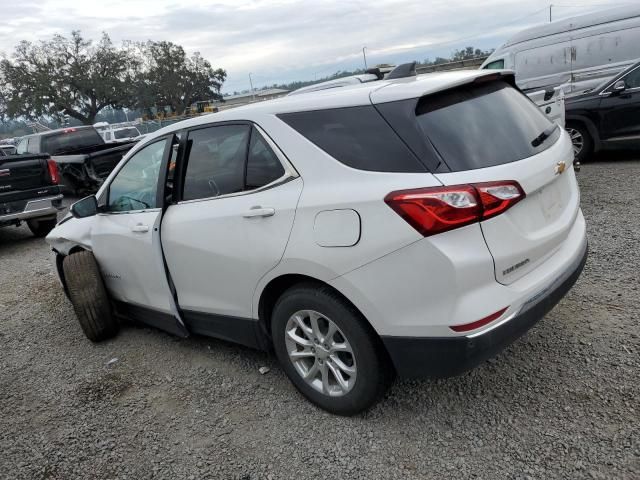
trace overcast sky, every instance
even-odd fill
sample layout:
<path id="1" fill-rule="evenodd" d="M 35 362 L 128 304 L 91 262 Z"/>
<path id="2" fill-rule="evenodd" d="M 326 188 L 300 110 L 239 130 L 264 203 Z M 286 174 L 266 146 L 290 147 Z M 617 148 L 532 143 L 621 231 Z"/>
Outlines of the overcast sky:
<path id="1" fill-rule="evenodd" d="M 553 18 L 557 19 L 621 5 L 617 0 L 564 0 L 557 2 L 534 0 L 273 0 L 164 1 L 159 0 L 1 0 L 0 51 L 9 55 L 18 41 L 23 39 L 32 41 L 49 38 L 56 33 L 66 34 L 75 29 L 81 30 L 85 37 L 96 38 L 105 30 L 116 44 L 124 40 L 169 40 L 182 45 L 190 52 L 200 51 L 214 66 L 227 69 L 228 79 L 223 88 L 225 92 L 249 89 L 248 75 L 251 71 L 255 87 L 299 79 L 311 79 L 328 75 L 339 69 L 350 69 L 363 66 L 362 47 L 366 46 L 368 65 L 385 62 L 392 63 L 449 55 L 452 50 L 469 45 L 482 48 L 495 48 L 512 34 L 528 26 L 548 22 L 548 4 L 553 3 Z"/>

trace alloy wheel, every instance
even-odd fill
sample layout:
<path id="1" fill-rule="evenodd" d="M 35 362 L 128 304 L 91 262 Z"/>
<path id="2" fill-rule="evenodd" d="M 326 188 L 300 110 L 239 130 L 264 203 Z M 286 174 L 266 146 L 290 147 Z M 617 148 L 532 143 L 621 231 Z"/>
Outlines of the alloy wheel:
<path id="1" fill-rule="evenodd" d="M 288 320 L 285 331 L 285 344 L 289 358 L 298 373 L 304 381 L 317 391 L 327 396 L 338 397 L 347 394 L 355 384 L 357 372 L 355 355 L 347 338 L 340 328 L 331 320 L 321 313 L 311 310 L 300 310 L 292 315 Z"/>
<path id="2" fill-rule="evenodd" d="M 584 147 L 584 138 L 581 132 L 576 129 L 572 128 L 566 128 L 567 132 L 568 132 L 572 142 L 573 146 L 574 156 L 577 157 L 580 153 Z"/>

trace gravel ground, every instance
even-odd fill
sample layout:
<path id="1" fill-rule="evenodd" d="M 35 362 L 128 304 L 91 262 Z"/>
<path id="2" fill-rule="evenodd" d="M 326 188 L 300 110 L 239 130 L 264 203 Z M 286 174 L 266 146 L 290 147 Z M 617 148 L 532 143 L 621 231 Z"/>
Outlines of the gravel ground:
<path id="1" fill-rule="evenodd" d="M 332 416 L 307 403 L 292 387 L 272 356 L 207 338 L 178 339 L 156 330 L 127 326 L 116 339 L 95 346 L 85 339 L 56 279 L 48 249 L 42 240 L 32 239 L 26 227 L 0 229 L 0 478 L 71 479 L 75 478 L 184 479 L 219 478 L 255 479 L 310 478 L 536 478 L 640 478 L 640 316 L 638 287 L 640 203 L 640 161 L 608 157 L 584 166 L 579 176 L 592 253 L 581 278 L 565 299 L 536 327 L 498 357 L 464 376 L 440 381 L 398 381 L 382 402 L 365 414 L 350 419 Z M 262 365 L 272 370 L 264 376 L 257 371 Z"/>

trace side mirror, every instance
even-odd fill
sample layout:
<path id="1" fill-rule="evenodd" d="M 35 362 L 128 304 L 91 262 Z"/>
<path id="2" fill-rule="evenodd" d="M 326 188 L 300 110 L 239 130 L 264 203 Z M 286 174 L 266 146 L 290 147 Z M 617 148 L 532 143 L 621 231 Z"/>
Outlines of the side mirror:
<path id="1" fill-rule="evenodd" d="M 616 93 L 620 93 L 626 90 L 626 84 L 624 80 L 618 80 L 614 85 L 612 89 L 613 92 Z"/>
<path id="2" fill-rule="evenodd" d="M 96 199 L 95 195 L 91 195 L 84 198 L 78 201 L 71 205 L 70 210 L 73 217 L 78 218 L 84 218 L 96 215 L 98 211 L 97 199 Z"/>

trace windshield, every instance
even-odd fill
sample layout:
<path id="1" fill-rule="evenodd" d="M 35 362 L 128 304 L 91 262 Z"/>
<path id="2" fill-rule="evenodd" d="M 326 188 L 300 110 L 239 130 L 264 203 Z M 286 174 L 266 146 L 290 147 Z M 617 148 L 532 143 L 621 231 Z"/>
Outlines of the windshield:
<path id="1" fill-rule="evenodd" d="M 65 130 L 43 137 L 42 151 L 52 155 L 57 155 L 99 145 L 103 145 L 104 141 L 95 129 L 91 128 L 78 129 L 70 128 Z"/>
<path id="2" fill-rule="evenodd" d="M 114 131 L 114 136 L 116 139 L 129 138 L 136 137 L 140 135 L 139 131 L 136 128 L 132 127 L 130 128 L 126 128 Z"/>

